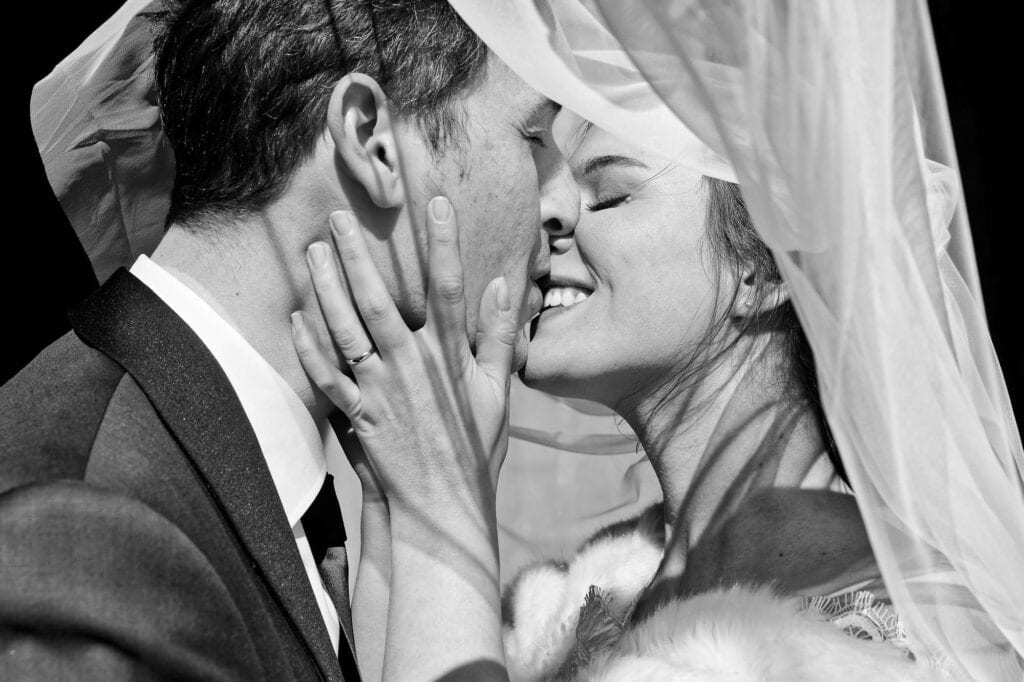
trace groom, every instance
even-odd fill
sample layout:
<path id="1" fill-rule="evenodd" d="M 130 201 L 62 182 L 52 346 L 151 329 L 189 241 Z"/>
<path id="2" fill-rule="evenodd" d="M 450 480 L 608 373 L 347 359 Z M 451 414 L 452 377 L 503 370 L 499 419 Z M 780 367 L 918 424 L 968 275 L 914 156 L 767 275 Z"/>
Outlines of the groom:
<path id="1" fill-rule="evenodd" d="M 460 219 L 470 334 L 473 338 L 475 303 L 487 281 L 502 273 L 525 310 L 529 282 L 547 271 L 547 236 L 571 232 L 578 215 L 577 191 L 548 132 L 556 106 L 528 88 L 489 52 L 443 1 L 379 3 L 310 0 L 222 0 L 184 3 L 161 18 L 153 73 L 165 131 L 175 151 L 176 173 L 166 236 L 154 254 L 119 272 L 71 315 L 73 328 L 0 390 L 0 676 L 4 679 L 358 679 L 345 575 L 344 534 L 324 454 L 338 443 L 326 421 L 331 409 L 310 385 L 293 350 L 288 314 L 297 309 L 323 325 L 304 261 L 307 245 L 327 237 L 328 213 L 342 208 L 355 214 L 393 297 L 412 327 L 425 319 L 423 214 L 432 195 L 448 196 Z"/>

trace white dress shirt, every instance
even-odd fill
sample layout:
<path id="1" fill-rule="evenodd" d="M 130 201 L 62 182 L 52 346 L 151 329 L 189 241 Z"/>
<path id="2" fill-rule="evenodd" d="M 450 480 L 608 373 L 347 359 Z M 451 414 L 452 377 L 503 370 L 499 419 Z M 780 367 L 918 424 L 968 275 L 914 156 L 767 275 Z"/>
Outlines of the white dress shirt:
<path id="1" fill-rule="evenodd" d="M 295 538 L 299 553 L 335 650 L 339 644 L 340 628 L 337 612 L 320 576 L 300 520 L 322 487 L 331 460 L 338 488 L 345 488 L 345 494 L 339 496 L 346 524 L 350 565 L 356 567 L 358 558 L 350 549 L 358 543 L 358 516 L 361 494 L 353 471 L 339 466 L 345 459 L 336 436 L 326 421 L 319 430 L 308 410 L 290 386 L 242 336 L 236 329 L 195 292 L 169 272 L 143 255 L 138 259 L 129 271 L 154 292 L 194 331 L 222 368 L 237 396 L 256 436 Z M 352 489 L 352 480 L 356 480 L 356 491 Z"/>

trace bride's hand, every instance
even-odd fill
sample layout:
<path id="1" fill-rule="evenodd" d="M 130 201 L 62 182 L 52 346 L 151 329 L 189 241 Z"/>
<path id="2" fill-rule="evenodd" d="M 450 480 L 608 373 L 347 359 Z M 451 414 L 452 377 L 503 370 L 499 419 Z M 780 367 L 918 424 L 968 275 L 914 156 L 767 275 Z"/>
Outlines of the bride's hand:
<path id="1" fill-rule="evenodd" d="M 318 342 L 308 323 L 297 312 L 293 317 L 295 345 L 306 373 L 348 418 L 371 463 L 391 507 L 444 509 L 446 505 L 470 502 L 492 508 L 497 475 L 506 452 L 508 387 L 518 319 L 503 277 L 492 280 L 481 298 L 475 357 L 467 339 L 465 305 L 456 218 L 448 200 L 438 196 L 429 203 L 427 221 L 429 264 L 426 325 L 416 332 L 408 330 L 369 255 L 363 236 L 351 213 L 337 212 L 331 215 L 332 233 L 343 272 L 339 272 L 328 244 L 318 243 L 309 246 L 310 272 L 323 315 L 339 355 L 351 364 L 351 377 L 339 370 Z"/>
<path id="2" fill-rule="evenodd" d="M 364 483 L 378 481 L 388 510 L 391 564 L 382 673 L 384 679 L 435 679 L 457 670 L 473 670 L 474 679 L 504 678 L 501 640 L 495 491 L 497 475 L 506 452 L 508 385 L 518 319 L 503 278 L 492 281 L 481 298 L 475 357 L 468 343 L 458 231 L 451 205 L 442 197 L 430 202 L 427 221 L 429 264 L 426 326 L 413 333 L 407 328 L 370 258 L 360 230 L 350 214 L 336 213 L 331 216 L 333 236 L 343 273 L 339 272 L 327 244 L 313 244 L 309 250 L 310 272 L 327 327 L 340 357 L 351 361 L 351 377 L 337 369 L 301 315 L 294 316 L 295 345 L 308 376 L 348 418 L 373 470 L 360 473 Z M 376 670 L 378 657 L 369 664 Z"/>

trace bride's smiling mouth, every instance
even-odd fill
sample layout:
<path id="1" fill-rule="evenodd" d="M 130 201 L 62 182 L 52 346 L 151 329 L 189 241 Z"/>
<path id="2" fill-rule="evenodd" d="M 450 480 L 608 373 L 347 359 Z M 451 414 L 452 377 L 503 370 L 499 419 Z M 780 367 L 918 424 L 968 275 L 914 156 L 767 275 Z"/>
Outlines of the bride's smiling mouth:
<path id="1" fill-rule="evenodd" d="M 548 320 L 568 314 L 568 309 L 578 307 L 586 302 L 595 291 L 594 287 L 579 280 L 547 275 L 536 280 L 542 298 L 542 302 L 537 313 L 531 320 L 529 326 L 528 338 L 532 341 L 542 320 Z"/>
<path id="2" fill-rule="evenodd" d="M 575 286 L 562 286 L 549 288 L 544 294 L 544 300 L 541 310 L 558 307 L 568 308 L 580 303 L 588 298 L 592 292 Z"/>
<path id="3" fill-rule="evenodd" d="M 568 280 L 549 276 L 539 283 L 543 297 L 543 303 L 540 311 L 541 315 L 551 310 L 572 308 L 586 301 L 594 292 L 594 288 L 582 282 Z"/>

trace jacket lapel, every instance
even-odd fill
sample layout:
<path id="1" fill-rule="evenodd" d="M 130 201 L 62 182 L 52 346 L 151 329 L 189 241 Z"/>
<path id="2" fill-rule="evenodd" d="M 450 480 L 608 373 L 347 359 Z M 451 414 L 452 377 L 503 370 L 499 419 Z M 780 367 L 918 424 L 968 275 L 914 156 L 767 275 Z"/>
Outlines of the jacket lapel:
<path id="1" fill-rule="evenodd" d="M 222 369 L 197 336 L 156 294 L 122 268 L 108 282 L 71 313 L 72 326 L 80 338 L 121 365 L 140 385 L 209 488 L 239 540 L 252 557 L 257 571 L 290 619 L 326 679 L 342 680 L 340 667 L 308 580 L 282 505 L 254 433 L 238 399 Z M 348 651 L 342 651 L 342 660 L 352 660 Z M 343 636 L 341 646 L 348 647 Z"/>

